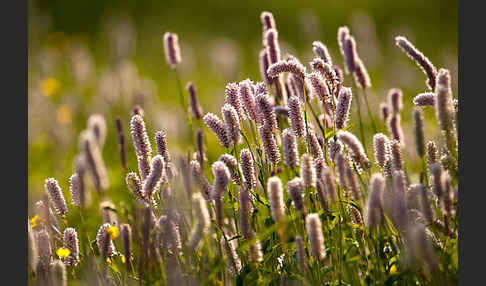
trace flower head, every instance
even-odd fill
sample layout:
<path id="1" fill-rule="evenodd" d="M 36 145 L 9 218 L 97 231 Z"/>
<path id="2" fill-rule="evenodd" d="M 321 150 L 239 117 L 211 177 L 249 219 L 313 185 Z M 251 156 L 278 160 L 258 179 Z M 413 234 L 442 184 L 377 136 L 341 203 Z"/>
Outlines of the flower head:
<path id="1" fill-rule="evenodd" d="M 71 251 L 67 248 L 61 248 L 63 247 L 59 248 L 56 252 L 56 254 L 57 254 L 59 258 L 64 259 L 66 259 L 71 253 Z"/>
<path id="2" fill-rule="evenodd" d="M 115 240 L 119 235 L 119 231 L 117 227 L 115 226 L 111 226 L 107 228 L 106 231 L 108 233 L 111 240 Z"/>

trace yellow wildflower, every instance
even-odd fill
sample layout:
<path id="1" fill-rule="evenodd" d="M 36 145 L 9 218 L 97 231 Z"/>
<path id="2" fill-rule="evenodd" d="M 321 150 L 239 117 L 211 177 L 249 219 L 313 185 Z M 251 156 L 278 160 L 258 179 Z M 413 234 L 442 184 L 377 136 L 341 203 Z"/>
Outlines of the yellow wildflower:
<path id="1" fill-rule="evenodd" d="M 109 257 L 106 258 L 106 263 L 109 264 L 111 264 L 111 258 Z"/>
<path id="2" fill-rule="evenodd" d="M 63 247 L 59 248 L 56 252 L 56 254 L 60 257 L 58 258 L 64 259 L 68 257 L 71 253 L 71 251 L 67 248 L 61 248 Z"/>
<path id="3" fill-rule="evenodd" d="M 71 122 L 72 118 L 72 111 L 68 104 L 62 104 L 56 111 L 56 118 L 59 123 L 64 124 Z"/>
<path id="4" fill-rule="evenodd" d="M 397 269 L 396 264 L 394 264 L 390 267 L 389 272 L 391 274 L 393 274 L 397 272 Z"/>
<path id="5" fill-rule="evenodd" d="M 40 218 L 40 217 L 37 213 L 35 216 L 30 219 L 30 224 L 32 228 L 36 227 L 37 226 L 37 222 Z"/>
<path id="6" fill-rule="evenodd" d="M 112 240 L 116 239 L 119 235 L 119 231 L 117 227 L 115 226 L 110 226 L 106 231 L 109 233 L 110 237 L 111 241 Z"/>
<path id="7" fill-rule="evenodd" d="M 56 94 L 59 92 L 60 86 L 59 82 L 54 78 L 46 78 L 42 83 L 41 88 L 43 92 L 44 96 L 51 96 Z"/>
<path id="8" fill-rule="evenodd" d="M 125 263 L 126 261 L 125 256 L 122 256 L 121 259 L 122 263 Z M 134 260 L 133 256 L 130 256 L 130 261 L 133 261 Z"/>

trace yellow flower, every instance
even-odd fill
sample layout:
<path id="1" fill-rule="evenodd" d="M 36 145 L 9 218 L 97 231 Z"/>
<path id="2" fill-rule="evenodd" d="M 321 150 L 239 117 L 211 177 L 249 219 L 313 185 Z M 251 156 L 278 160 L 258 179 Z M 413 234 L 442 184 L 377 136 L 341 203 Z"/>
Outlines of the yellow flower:
<path id="1" fill-rule="evenodd" d="M 54 95 L 59 92 L 60 86 L 59 82 L 54 78 L 46 78 L 42 83 L 41 88 L 45 96 L 49 96 Z"/>
<path id="2" fill-rule="evenodd" d="M 111 264 L 111 258 L 109 257 L 106 258 L 106 263 L 109 264 Z"/>
<path id="3" fill-rule="evenodd" d="M 71 122 L 72 118 L 72 111 L 68 104 L 62 104 L 56 111 L 56 118 L 59 123 L 64 124 Z"/>
<path id="4" fill-rule="evenodd" d="M 125 263 L 126 261 L 125 256 L 122 256 L 121 259 L 122 263 Z M 130 261 L 133 261 L 134 260 L 133 256 L 130 256 Z"/>
<path id="5" fill-rule="evenodd" d="M 38 221 L 40 217 L 37 213 L 35 216 L 30 219 L 30 224 L 32 228 L 36 227 L 37 225 L 37 221 Z"/>
<path id="6" fill-rule="evenodd" d="M 390 267 L 389 272 L 391 274 L 393 274 L 397 272 L 397 269 L 396 264 L 394 264 Z"/>
<path id="7" fill-rule="evenodd" d="M 67 248 L 59 248 L 56 252 L 56 253 L 61 259 L 65 259 L 66 258 L 70 255 L 71 251 Z"/>
<path id="8" fill-rule="evenodd" d="M 119 235 L 119 231 L 117 227 L 115 226 L 110 226 L 106 231 L 109 233 L 110 237 L 111 241 L 112 240 L 116 239 Z"/>

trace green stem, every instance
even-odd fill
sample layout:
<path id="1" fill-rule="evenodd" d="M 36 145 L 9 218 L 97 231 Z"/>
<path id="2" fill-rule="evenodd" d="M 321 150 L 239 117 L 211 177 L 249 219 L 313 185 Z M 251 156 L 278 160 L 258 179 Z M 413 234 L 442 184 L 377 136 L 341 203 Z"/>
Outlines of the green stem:
<path id="1" fill-rule="evenodd" d="M 360 131 L 361 141 L 365 150 L 367 149 L 366 147 L 366 143 L 364 134 L 364 130 L 362 121 L 360 104 L 359 95 L 359 93 L 356 93 L 356 102 L 355 100 L 357 107 L 359 122 L 359 127 Z"/>
<path id="2" fill-rule="evenodd" d="M 176 80 L 179 93 L 181 107 L 182 107 L 184 113 L 189 126 L 191 142 L 194 142 L 193 137 L 193 131 L 192 120 L 187 107 L 185 101 L 183 93 L 181 81 L 179 75 L 177 68 L 173 69 Z"/>
<path id="3" fill-rule="evenodd" d="M 377 129 L 374 118 L 373 113 L 371 111 L 368 101 L 367 94 L 365 89 L 363 89 L 363 92 L 367 108 L 368 113 L 371 119 L 373 129 L 375 134 L 377 133 Z"/>

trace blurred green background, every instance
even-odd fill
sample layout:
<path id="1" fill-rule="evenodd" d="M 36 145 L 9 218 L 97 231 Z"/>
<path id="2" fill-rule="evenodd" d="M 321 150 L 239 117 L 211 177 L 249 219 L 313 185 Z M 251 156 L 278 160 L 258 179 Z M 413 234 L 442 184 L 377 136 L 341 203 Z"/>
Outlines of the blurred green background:
<path id="1" fill-rule="evenodd" d="M 169 30 L 178 34 L 182 53 L 180 73 L 183 84 L 194 81 L 204 112 L 219 112 L 226 83 L 250 78 L 255 81 L 261 81 L 257 59 L 262 43 L 260 13 L 266 10 L 274 13 L 282 51 L 294 54 L 306 65 L 312 58 L 312 41 L 319 40 L 328 46 L 334 62 L 342 67 L 343 61 L 338 49 L 336 39 L 338 27 L 347 25 L 356 39 L 359 53 L 369 71 L 373 86 L 369 94 L 372 108 L 378 112 L 378 104 L 386 99 L 386 91 L 394 86 L 403 89 L 405 107 L 401 118 L 407 144 L 405 152 L 415 159 L 411 121 L 412 99 L 417 93 L 425 91 L 425 76 L 394 44 L 394 36 L 404 35 L 432 61 L 437 68 L 444 67 L 451 71 L 454 96 L 457 96 L 457 42 L 458 2 L 453 0 L 363 1 L 315 1 L 154 1 L 96 1 L 30 0 L 29 5 L 28 60 L 29 110 L 29 135 L 28 171 L 29 207 L 40 198 L 45 178 L 56 177 L 69 201 L 68 180 L 73 171 L 73 159 L 78 150 L 76 137 L 86 126 L 87 117 L 94 113 L 102 113 L 107 120 L 108 134 L 103 154 L 109 173 L 111 186 L 108 193 L 125 192 L 124 172 L 121 167 L 114 128 L 114 117 L 119 116 L 122 120 L 126 137 L 129 170 L 137 167 L 128 129 L 130 111 L 134 104 L 140 104 L 145 111 L 150 136 L 161 127 L 168 131 L 169 148 L 174 157 L 191 145 L 183 115 L 178 104 L 178 92 L 174 77 L 165 61 L 162 45 L 162 35 Z M 209 163 L 223 151 L 212 134 L 207 133 Z M 426 109 L 428 140 L 437 138 L 433 111 Z M 345 84 L 351 86 L 353 81 L 349 77 Z M 371 146 L 371 134 L 366 145 Z M 420 162 L 410 161 L 412 167 Z"/>

